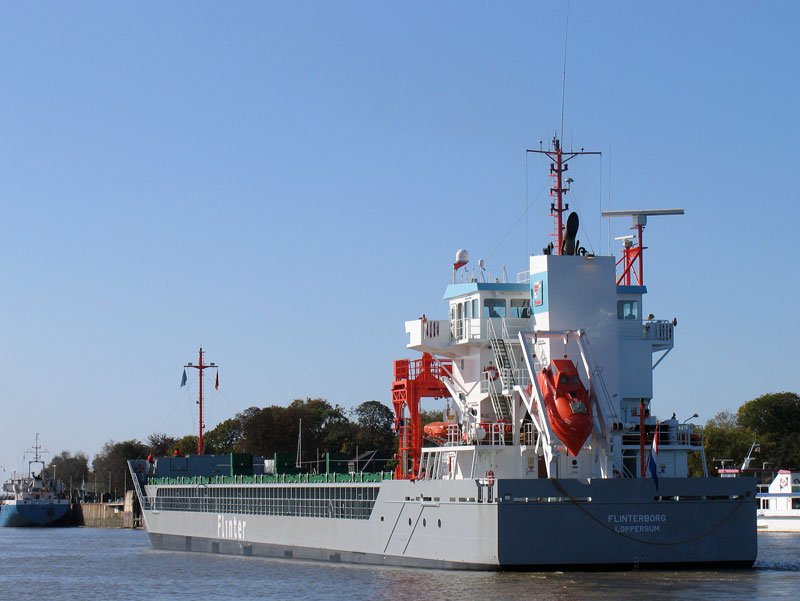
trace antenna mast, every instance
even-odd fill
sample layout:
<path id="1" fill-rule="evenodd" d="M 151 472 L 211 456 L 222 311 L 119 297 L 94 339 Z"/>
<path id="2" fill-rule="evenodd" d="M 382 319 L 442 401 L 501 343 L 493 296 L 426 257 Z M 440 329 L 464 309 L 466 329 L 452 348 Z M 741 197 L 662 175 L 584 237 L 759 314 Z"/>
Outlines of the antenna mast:
<path id="1" fill-rule="evenodd" d="M 619 238 L 623 243 L 622 257 L 617 263 L 618 267 L 622 262 L 622 272 L 617 281 L 617 285 L 631 285 L 633 275 L 637 285 L 644 286 L 643 267 L 643 251 L 647 248 L 643 243 L 643 232 L 649 216 L 684 215 L 684 209 L 680 208 L 673 209 L 619 210 L 611 210 L 602 212 L 603 217 L 610 218 L 630 216 L 633 221 L 631 228 L 636 231 L 636 244 L 632 243 L 631 236 L 624 236 Z M 638 261 L 638 274 L 635 268 Z"/>
<path id="2" fill-rule="evenodd" d="M 546 155 L 551 161 L 549 176 L 555 179 L 554 185 L 550 189 L 550 196 L 555 200 L 550 204 L 551 215 L 555 220 L 555 231 L 553 235 L 557 242 L 554 248 L 555 254 L 563 255 L 563 213 L 569 210 L 569 204 L 564 202 L 564 196 L 569 190 L 569 185 L 572 181 L 571 177 L 563 180 L 563 173 L 568 170 L 568 163 L 573 157 L 584 155 L 598 155 L 602 153 L 595 151 L 563 151 L 560 140 L 554 135 L 552 142 L 552 148 L 548 150 L 535 150 L 527 149 L 526 152 Z"/>
<path id="3" fill-rule="evenodd" d="M 204 454 L 204 443 L 203 434 L 204 430 L 203 409 L 203 374 L 204 370 L 209 368 L 218 369 L 215 363 L 204 364 L 204 351 L 200 346 L 198 365 L 189 363 L 183 367 L 197 369 L 199 374 L 199 397 L 198 401 L 199 409 L 199 430 L 197 452 L 199 456 Z"/>
<path id="4" fill-rule="evenodd" d="M 28 477 L 32 477 L 32 473 L 31 466 L 34 464 L 40 464 L 42 468 L 40 475 L 44 470 L 45 464 L 42 460 L 40 451 L 48 452 L 47 450 L 42 448 L 41 444 L 39 442 L 39 435 L 37 432 L 35 435 L 35 443 L 32 448 L 27 451 L 26 450 L 26 454 L 30 453 L 34 453 L 34 459 L 28 462 Z"/>

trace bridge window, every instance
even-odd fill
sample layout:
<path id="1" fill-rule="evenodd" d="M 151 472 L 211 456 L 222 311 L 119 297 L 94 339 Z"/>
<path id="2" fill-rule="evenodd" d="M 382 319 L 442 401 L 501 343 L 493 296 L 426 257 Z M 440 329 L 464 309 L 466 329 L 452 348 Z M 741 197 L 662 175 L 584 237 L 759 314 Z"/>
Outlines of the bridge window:
<path id="1" fill-rule="evenodd" d="M 506 317 L 506 303 L 505 299 L 484 299 L 484 308 L 483 315 L 484 317 L 493 318 Z"/>
<path id="2" fill-rule="evenodd" d="M 474 299 L 470 302 L 472 302 L 472 314 L 473 318 L 478 318 L 480 317 L 479 308 L 479 303 L 478 299 Z"/>
<path id="3" fill-rule="evenodd" d="M 628 300 L 626 301 L 618 301 L 617 305 L 618 319 L 629 319 L 634 320 L 639 319 L 639 302 Z"/>
<path id="4" fill-rule="evenodd" d="M 510 302 L 510 318 L 526 318 L 530 317 L 530 300 L 526 298 L 527 299 L 512 299 Z"/>

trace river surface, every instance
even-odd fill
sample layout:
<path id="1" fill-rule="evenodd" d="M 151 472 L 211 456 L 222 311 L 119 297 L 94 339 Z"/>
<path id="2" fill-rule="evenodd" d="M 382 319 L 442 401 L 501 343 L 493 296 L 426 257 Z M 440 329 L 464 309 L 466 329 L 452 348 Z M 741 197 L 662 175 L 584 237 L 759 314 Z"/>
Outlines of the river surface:
<path id="1" fill-rule="evenodd" d="M 355 600 L 496 600 L 677 599 L 739 599 L 743 600 L 794 599 L 800 598 L 800 535 L 760 534 L 757 566 L 749 570 L 618 572 L 610 573 L 484 573 L 377 567 L 158 551 L 151 549 L 145 531 L 82 528 L 40 529 L 0 528 L 0 594 L 4 600 L 53 598 L 64 600 L 123 599 L 265 599 L 285 601 L 302 601 L 306 599 Z"/>

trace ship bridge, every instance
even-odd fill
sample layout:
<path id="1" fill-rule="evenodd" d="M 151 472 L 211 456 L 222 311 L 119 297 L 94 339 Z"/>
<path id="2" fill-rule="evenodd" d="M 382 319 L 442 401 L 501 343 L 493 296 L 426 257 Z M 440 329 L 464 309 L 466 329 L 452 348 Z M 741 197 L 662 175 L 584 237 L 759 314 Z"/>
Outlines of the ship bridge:
<path id="1" fill-rule="evenodd" d="M 448 285 L 443 298 L 449 303 L 449 319 L 431 320 L 424 315 L 418 319 L 405 322 L 406 333 L 410 336 L 408 349 L 446 356 L 462 355 L 467 347 L 485 345 L 505 328 L 510 338 L 516 339 L 518 332 L 530 328 L 531 307 L 530 302 L 531 293 L 528 283 L 500 283 L 468 282 Z"/>

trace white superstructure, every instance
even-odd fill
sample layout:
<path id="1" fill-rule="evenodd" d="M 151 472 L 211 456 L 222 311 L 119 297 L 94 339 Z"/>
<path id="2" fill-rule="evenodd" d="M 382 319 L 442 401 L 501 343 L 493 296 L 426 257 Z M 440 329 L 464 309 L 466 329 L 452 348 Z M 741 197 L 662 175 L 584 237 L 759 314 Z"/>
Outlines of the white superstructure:
<path id="1" fill-rule="evenodd" d="M 757 495 L 758 504 L 757 517 L 757 527 L 759 531 L 774 532 L 800 532 L 800 471 L 781 470 L 768 486 L 764 487 L 759 486 L 759 491 Z"/>

